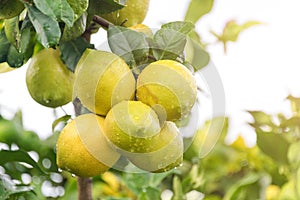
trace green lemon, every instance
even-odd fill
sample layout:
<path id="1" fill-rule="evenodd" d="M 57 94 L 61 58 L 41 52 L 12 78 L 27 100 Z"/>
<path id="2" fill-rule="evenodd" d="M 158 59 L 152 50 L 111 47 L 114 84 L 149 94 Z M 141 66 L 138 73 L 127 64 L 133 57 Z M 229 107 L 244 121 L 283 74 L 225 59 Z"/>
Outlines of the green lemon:
<path id="1" fill-rule="evenodd" d="M 34 56 L 31 61 L 28 67 L 26 75 L 26 82 L 28 90 L 31 96 L 34 100 L 42 105 L 53 108 L 61 106 L 69 103 L 72 99 L 74 75 L 63 63 L 60 58 L 60 54 L 58 50 L 53 49 L 44 49 Z"/>
<path id="2" fill-rule="evenodd" d="M 21 1 L 17 0 L 0 0 L 0 19 L 8 19 L 16 16 L 20 14 L 24 9 L 24 5 Z"/>
<path id="3" fill-rule="evenodd" d="M 128 159 L 135 165 L 139 168 L 147 171 L 159 173 L 157 172 L 165 172 L 170 170 L 178 166 L 182 163 L 183 159 L 183 140 L 176 126 L 173 122 L 166 121 L 160 132 L 156 137 L 155 141 L 152 142 L 152 149 L 156 149 L 154 151 L 145 153 L 132 153 L 127 155 Z"/>
<path id="4" fill-rule="evenodd" d="M 128 65 L 121 58 L 114 54 L 109 52 L 87 49 L 82 56 L 76 68 L 75 75 L 74 93 L 81 101 L 84 106 L 91 111 L 100 115 L 106 115 L 112 106 L 124 100 L 128 100 L 133 99 L 135 90 L 135 79 Z"/>
<path id="5" fill-rule="evenodd" d="M 196 101 L 197 95 L 197 87 L 195 78 L 192 74 L 185 66 L 178 62 L 171 60 L 161 60 L 154 62 L 147 66 L 145 68 L 138 77 L 137 82 L 137 99 L 150 106 L 159 113 L 167 116 L 160 116 L 160 118 L 165 118 L 169 121 L 177 121 L 186 118 L 190 112 L 193 106 Z"/>
<path id="6" fill-rule="evenodd" d="M 143 103 L 138 101 L 122 101 L 114 106 L 107 115 L 105 119 L 105 134 L 109 141 L 113 143 L 120 151 L 126 154 L 126 152 L 140 153 L 153 151 L 153 142 L 155 142 L 157 138 L 157 135 L 160 131 L 160 127 L 159 120 L 155 112 L 150 107 Z"/>
<path id="7" fill-rule="evenodd" d="M 116 25 L 120 25 L 122 24 L 127 27 L 142 23 L 144 20 L 148 11 L 149 4 L 149 0 L 127 0 L 124 8 L 123 8 L 119 10 L 108 14 L 106 14 L 101 16 Z"/>
<path id="8" fill-rule="evenodd" d="M 90 177 L 95 176 L 101 174 L 105 172 L 111 167 L 115 164 L 120 157 L 120 154 L 115 151 L 107 141 L 104 135 L 104 118 L 91 113 L 89 114 L 85 114 L 77 117 L 65 126 L 59 136 L 56 147 L 57 153 L 57 164 L 60 168 L 68 171 L 78 176 L 86 177 Z"/>

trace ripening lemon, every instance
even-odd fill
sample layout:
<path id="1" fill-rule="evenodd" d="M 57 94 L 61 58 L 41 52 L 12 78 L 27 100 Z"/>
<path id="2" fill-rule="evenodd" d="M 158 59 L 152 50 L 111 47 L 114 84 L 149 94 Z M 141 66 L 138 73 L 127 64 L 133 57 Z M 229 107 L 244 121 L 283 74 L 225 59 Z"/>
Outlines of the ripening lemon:
<path id="1" fill-rule="evenodd" d="M 138 77 L 137 82 L 137 93 L 136 95 L 138 100 L 152 107 L 159 113 L 163 113 L 167 115 L 159 118 L 165 118 L 169 121 L 177 121 L 186 117 L 190 112 L 196 100 L 197 96 L 197 87 L 195 78 L 192 74 L 185 66 L 178 62 L 171 60 L 160 60 L 149 64 L 151 65 L 146 66 Z"/>
<path id="2" fill-rule="evenodd" d="M 146 171 L 158 173 L 159 172 L 165 172 L 170 170 L 178 166 L 182 163 L 183 157 L 183 140 L 178 129 L 174 123 L 168 121 L 164 123 L 164 124 L 160 132 L 152 142 L 152 151 L 143 153 L 132 153 L 127 155 L 128 159 L 137 167 Z"/>
<path id="3" fill-rule="evenodd" d="M 8 19 L 16 16 L 20 14 L 24 9 L 24 5 L 21 1 L 17 0 L 1 0 L 0 3 L 0 19 Z"/>
<path id="4" fill-rule="evenodd" d="M 143 103 L 138 101 L 123 101 L 113 106 L 107 115 L 105 119 L 105 123 L 104 127 L 105 129 L 104 133 L 110 142 L 114 144 L 119 150 L 119 151 L 124 153 L 129 152 L 138 153 L 149 152 L 155 150 L 153 144 L 156 141 L 157 135 L 160 131 L 160 125 L 158 117 L 154 111 L 150 107 Z"/>
<path id="5" fill-rule="evenodd" d="M 50 48 L 48 49 L 43 49 L 33 57 L 28 67 L 26 74 L 26 80 L 27 88 L 31 96 L 34 100 L 42 105 L 49 107 L 55 108 L 64 105 L 68 103 L 72 100 L 73 86 L 74 78 L 74 74 L 69 70 L 67 68 L 61 60 L 59 50 Z"/>
<path id="6" fill-rule="evenodd" d="M 111 167 L 115 164 L 120 157 L 120 154 L 115 151 L 107 141 L 103 133 L 104 118 L 91 113 L 87 114 L 81 115 L 77 117 L 65 126 L 59 136 L 56 147 L 57 151 L 57 164 L 60 168 L 68 171 L 78 176 L 86 177 L 90 177 L 98 175 L 107 171 Z"/>
<path id="7" fill-rule="evenodd" d="M 152 31 L 151 30 L 147 25 L 143 24 L 138 24 L 128 27 L 129 29 L 134 30 L 138 32 L 144 33 L 147 37 L 152 37 L 153 35 Z"/>
<path id="8" fill-rule="evenodd" d="M 117 11 L 107 14 L 101 16 L 116 25 L 124 25 L 125 27 L 129 27 L 138 24 L 142 23 L 144 20 L 148 11 L 149 4 L 149 0 L 127 0 L 125 5 L 126 6 L 121 9 Z"/>
<path id="9" fill-rule="evenodd" d="M 124 100 L 129 100 L 134 97 L 135 87 L 135 79 L 128 65 L 118 56 L 112 53 L 98 50 L 87 49 L 82 56 L 78 63 L 76 68 L 75 75 L 74 93 L 81 101 L 84 106 L 91 111 L 97 114 L 102 115 L 106 115 L 112 106 Z"/>

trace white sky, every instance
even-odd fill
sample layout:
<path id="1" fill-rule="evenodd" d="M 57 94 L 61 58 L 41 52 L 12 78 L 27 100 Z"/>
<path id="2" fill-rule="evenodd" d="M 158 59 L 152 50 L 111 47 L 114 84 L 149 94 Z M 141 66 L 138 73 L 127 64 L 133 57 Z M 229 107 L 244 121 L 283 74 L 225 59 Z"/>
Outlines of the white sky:
<path id="1" fill-rule="evenodd" d="M 235 19 L 240 23 L 250 20 L 257 20 L 265 23 L 250 29 L 240 35 L 237 43 L 229 44 L 227 56 L 223 54 L 222 45 L 213 45 L 209 49 L 212 59 L 221 76 L 225 90 L 226 98 L 226 108 L 227 114 L 232 120 L 230 132 L 234 135 L 240 133 L 247 135 L 251 135 L 250 140 L 253 144 L 253 132 L 245 124 L 245 120 L 250 120 L 249 116 L 242 110 L 251 109 L 263 110 L 272 113 L 286 110 L 288 105 L 282 100 L 290 93 L 300 96 L 300 53 L 298 49 L 300 45 L 300 0 L 215 0 L 215 4 L 212 12 L 204 17 L 197 25 L 197 29 L 207 41 L 214 41 L 214 39 L 209 33 L 210 28 L 216 32 L 221 32 L 224 25 L 228 20 Z M 54 119 L 52 109 L 41 106 L 32 100 L 27 91 L 25 81 L 25 74 L 27 66 L 8 73 L 0 74 L 0 112 L 6 116 L 11 118 L 13 112 L 18 109 L 22 109 L 24 114 L 24 123 L 27 128 L 37 131 L 43 138 L 51 134 L 51 125 Z M 147 17 L 144 23 L 151 27 L 156 28 L 162 23 L 179 20 L 183 19 L 189 0 L 151 0 L 150 7 Z M 69 104 L 63 108 L 69 113 L 72 113 L 72 105 Z M 99 34 L 91 40 L 97 45 Z M 59 108 L 58 115 L 62 116 L 63 114 Z"/>

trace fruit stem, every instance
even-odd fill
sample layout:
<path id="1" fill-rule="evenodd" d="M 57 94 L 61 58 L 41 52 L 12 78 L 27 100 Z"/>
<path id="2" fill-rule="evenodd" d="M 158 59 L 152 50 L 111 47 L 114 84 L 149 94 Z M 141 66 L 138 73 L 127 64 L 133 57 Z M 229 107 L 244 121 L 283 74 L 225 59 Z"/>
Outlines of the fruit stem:
<path id="1" fill-rule="evenodd" d="M 78 200 L 92 200 L 92 179 L 90 178 L 81 177 L 77 177 L 78 193 Z"/>
<path id="2" fill-rule="evenodd" d="M 101 17 L 97 15 L 94 15 L 93 19 L 93 23 L 94 22 L 98 24 L 107 29 L 109 28 L 109 25 L 113 25 L 113 24 Z"/>

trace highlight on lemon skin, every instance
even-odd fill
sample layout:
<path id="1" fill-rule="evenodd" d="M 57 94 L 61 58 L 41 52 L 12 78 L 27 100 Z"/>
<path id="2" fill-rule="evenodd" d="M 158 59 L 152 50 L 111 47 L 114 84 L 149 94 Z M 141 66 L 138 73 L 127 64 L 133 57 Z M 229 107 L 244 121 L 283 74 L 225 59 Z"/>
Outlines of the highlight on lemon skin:
<path id="1" fill-rule="evenodd" d="M 138 100 L 150 106 L 159 105 L 165 109 L 166 117 L 167 121 L 173 121 L 175 122 L 184 118 L 187 117 L 196 101 L 197 95 L 197 87 L 195 78 L 193 75 L 185 66 L 178 62 L 171 60 L 160 60 L 150 64 L 143 69 L 137 80 L 137 91 L 136 95 Z"/>
<path id="2" fill-rule="evenodd" d="M 78 63 L 76 68 L 75 75 L 76 76 L 74 86 L 74 97 L 77 96 L 85 107 L 92 112 L 104 116 L 108 113 L 112 106 L 124 100 L 129 100 L 134 98 L 135 88 L 136 81 L 128 65 L 121 58 L 114 54 L 109 52 L 97 50 L 87 49 L 83 54 Z"/>
<path id="3" fill-rule="evenodd" d="M 110 145 L 103 134 L 104 118 L 91 113 L 89 114 L 80 115 L 66 125 L 63 129 L 59 136 L 56 147 L 57 153 L 57 163 L 58 167 L 69 172 L 82 177 L 90 177 L 95 176 L 101 174 L 105 172 L 117 162 L 120 157 L 120 154 L 116 152 L 114 148 Z"/>

